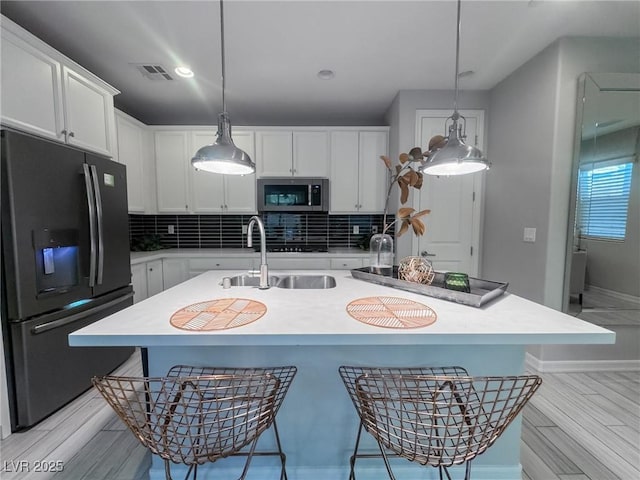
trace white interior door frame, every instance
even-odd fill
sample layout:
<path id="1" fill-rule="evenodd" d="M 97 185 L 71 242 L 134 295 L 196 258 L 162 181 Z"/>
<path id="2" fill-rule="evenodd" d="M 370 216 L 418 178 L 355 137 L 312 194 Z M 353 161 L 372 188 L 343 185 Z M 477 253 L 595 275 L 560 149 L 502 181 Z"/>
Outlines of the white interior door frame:
<path id="1" fill-rule="evenodd" d="M 483 173 L 475 173 L 473 185 L 473 192 L 475 200 L 473 204 L 471 235 L 471 245 L 473 253 L 471 257 L 471 265 L 468 273 L 473 276 L 479 276 L 481 267 L 480 262 L 482 225 L 484 208 L 483 204 L 485 182 Z M 419 146 L 424 150 L 429 146 L 425 144 L 430 138 L 423 138 L 422 129 L 423 119 L 432 118 L 442 118 L 442 133 L 444 133 L 446 119 L 452 114 L 452 110 L 436 109 L 416 109 L 415 144 Z M 470 109 L 466 110 L 459 110 L 460 115 L 476 124 L 475 134 L 470 135 L 465 141 L 473 144 L 484 152 L 484 144 L 485 134 L 484 130 L 485 112 L 479 109 Z M 414 236 L 412 242 L 412 252 L 418 251 L 419 245 L 419 239 Z M 413 195 L 413 208 L 420 208 L 418 195 Z"/>

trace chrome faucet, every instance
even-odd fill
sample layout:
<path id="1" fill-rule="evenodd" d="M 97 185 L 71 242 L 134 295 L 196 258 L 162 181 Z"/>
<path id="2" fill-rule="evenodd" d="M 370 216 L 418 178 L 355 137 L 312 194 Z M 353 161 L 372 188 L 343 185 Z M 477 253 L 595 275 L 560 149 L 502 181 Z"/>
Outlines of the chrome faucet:
<path id="1" fill-rule="evenodd" d="M 266 237 L 264 225 L 261 219 L 257 216 L 252 216 L 249 221 L 248 228 L 247 246 L 252 247 L 252 234 L 254 224 L 257 223 L 258 225 L 260 236 L 261 259 L 260 270 L 260 278 L 259 289 L 267 289 L 270 287 L 268 281 L 268 268 L 266 256 Z"/>

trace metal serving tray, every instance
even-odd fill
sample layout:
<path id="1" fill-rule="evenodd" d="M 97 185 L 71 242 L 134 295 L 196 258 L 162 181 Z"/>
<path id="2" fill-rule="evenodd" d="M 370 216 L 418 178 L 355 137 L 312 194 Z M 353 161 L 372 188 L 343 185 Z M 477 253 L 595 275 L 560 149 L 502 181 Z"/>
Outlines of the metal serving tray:
<path id="1" fill-rule="evenodd" d="M 394 266 L 392 276 L 386 276 L 370 272 L 369 266 L 357 269 L 352 269 L 351 273 L 354 278 L 386 286 L 433 297 L 475 307 L 480 307 L 492 300 L 504 294 L 507 288 L 508 283 L 490 281 L 469 277 L 470 293 L 461 292 L 444 288 L 444 272 L 436 272 L 435 277 L 431 285 L 425 285 L 398 279 L 398 267 Z"/>

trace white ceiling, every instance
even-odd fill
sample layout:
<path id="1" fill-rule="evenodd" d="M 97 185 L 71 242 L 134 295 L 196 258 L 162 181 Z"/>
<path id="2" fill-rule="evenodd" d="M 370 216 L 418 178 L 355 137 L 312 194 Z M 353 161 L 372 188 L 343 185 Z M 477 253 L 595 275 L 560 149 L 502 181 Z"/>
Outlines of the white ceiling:
<path id="1" fill-rule="evenodd" d="M 319 0 L 269 1 L 226 0 L 224 5 L 227 70 L 227 106 L 233 125 L 315 125 L 384 124 L 383 116 L 399 89 L 452 89 L 454 73 L 456 4 L 454 0 L 430 1 Z M 221 109 L 219 3 L 215 1 L 1 1 L 1 12 L 123 92 L 114 99 L 117 107 L 148 124 L 214 124 Z M 461 71 L 471 70 L 476 73 L 461 78 L 461 89 L 489 90 L 530 58 L 561 36 L 613 36 L 640 37 L 640 1 L 496 1 L 464 0 L 462 6 Z M 171 70 L 180 63 L 191 66 L 196 78 L 167 81 L 148 81 L 133 65 L 143 63 L 160 64 Z M 320 80 L 316 75 L 321 68 L 335 70 L 334 80 Z"/>

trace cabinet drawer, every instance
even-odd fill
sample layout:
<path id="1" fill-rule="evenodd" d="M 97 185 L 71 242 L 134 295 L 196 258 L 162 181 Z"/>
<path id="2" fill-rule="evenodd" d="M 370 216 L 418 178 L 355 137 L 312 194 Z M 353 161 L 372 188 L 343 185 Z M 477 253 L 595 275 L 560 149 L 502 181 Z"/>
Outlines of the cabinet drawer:
<path id="1" fill-rule="evenodd" d="M 329 268 L 330 263 L 328 258 L 267 258 L 268 264 L 270 270 L 294 270 L 298 269 L 321 270 Z"/>
<path id="2" fill-rule="evenodd" d="M 250 257 L 226 257 L 222 258 L 193 258 L 189 259 L 189 272 L 202 272 L 210 270 L 248 270 L 253 268 L 253 259 Z"/>
<path id="3" fill-rule="evenodd" d="M 332 258 L 330 261 L 330 266 L 332 270 L 348 269 L 348 270 L 360 268 L 364 266 L 364 258 Z"/>

